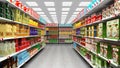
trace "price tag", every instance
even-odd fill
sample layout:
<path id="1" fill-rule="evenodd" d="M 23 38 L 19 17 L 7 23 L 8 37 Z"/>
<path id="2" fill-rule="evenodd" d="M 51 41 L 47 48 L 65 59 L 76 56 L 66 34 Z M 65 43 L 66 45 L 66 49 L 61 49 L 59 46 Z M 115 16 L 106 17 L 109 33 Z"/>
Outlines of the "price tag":
<path id="1" fill-rule="evenodd" d="M 0 41 L 3 41 L 3 38 L 0 38 Z"/>
<path id="2" fill-rule="evenodd" d="M 108 61 L 109 65 L 111 62 L 109 59 Z"/>

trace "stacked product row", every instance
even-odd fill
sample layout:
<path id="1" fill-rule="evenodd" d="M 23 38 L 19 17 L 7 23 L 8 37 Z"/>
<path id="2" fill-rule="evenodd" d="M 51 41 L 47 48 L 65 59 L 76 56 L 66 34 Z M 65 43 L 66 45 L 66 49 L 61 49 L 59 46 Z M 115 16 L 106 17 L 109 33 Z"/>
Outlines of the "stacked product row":
<path id="1" fill-rule="evenodd" d="M 14 21 L 18 22 L 22 24 L 26 24 L 32 26 L 42 28 L 45 26 L 41 24 L 38 24 L 40 23 L 36 21 L 32 19 L 31 19 L 29 15 L 18 9 L 11 6 L 10 5 L 9 3 L 0 2 L 0 17 L 8 19 Z"/>
<path id="2" fill-rule="evenodd" d="M 59 30 L 59 43 L 72 43 L 72 28 L 70 27 L 60 27 Z"/>
<path id="3" fill-rule="evenodd" d="M 87 38 L 82 38 L 74 37 L 73 40 L 77 43 L 74 43 L 74 47 L 80 52 L 81 55 L 82 53 L 82 57 L 83 56 L 89 60 L 91 64 L 92 62 L 93 66 L 99 66 L 94 68 L 106 68 L 111 67 L 112 68 L 113 67 L 114 68 L 115 64 L 119 66 L 120 64 L 120 60 L 119 62 L 120 58 L 120 46 L 116 44 L 112 43 L 114 44 L 107 42 L 101 41 L 97 39 Z M 100 61 L 97 60 L 97 58 L 100 58 Z M 106 65 L 106 62 L 108 62 L 110 63 L 107 63 L 107 67 Z M 104 61 L 105 63 L 103 63 Z M 96 64 L 97 63 L 99 64 Z"/>
<path id="4" fill-rule="evenodd" d="M 0 25 L 0 38 L 6 38 L 11 37 L 15 37 L 28 36 L 41 35 L 43 33 L 44 34 L 42 30 L 37 28 L 27 26 L 18 24 L 14 24 L 11 22 L 12 23 L 8 22 L 10 23 L 6 22 L 1 22 Z M 41 31 L 42 31 L 42 32 L 41 33 Z"/>
<path id="5" fill-rule="evenodd" d="M 76 33 L 73 34 L 77 35 L 81 35 L 83 37 L 87 37 L 100 38 L 107 40 L 112 40 L 110 41 L 115 40 L 116 40 L 116 41 L 120 39 L 120 35 L 119 37 L 120 31 L 120 19 L 118 18 L 116 19 L 115 19 L 101 23 L 95 24 L 97 25 L 92 25 L 84 27 L 78 28 L 76 29 Z"/>
<path id="6" fill-rule="evenodd" d="M 120 4 L 119 0 L 118 0 L 114 2 L 105 8 L 101 10 L 103 11 L 101 11 L 97 13 L 95 13 L 88 17 L 81 20 L 76 23 L 75 22 L 74 28 L 78 28 L 84 26 L 96 23 L 96 22 L 100 21 L 114 17 L 118 15 L 119 15 L 120 11 L 119 7 L 120 5 Z"/>
<path id="7" fill-rule="evenodd" d="M 86 62 L 90 62 L 93 66 L 95 68 L 110 68 L 110 66 L 109 62 L 103 60 L 103 59 L 96 55 L 92 53 L 86 49 L 76 44 L 74 45 L 77 45 L 76 49 L 82 57 L 83 57 L 88 61 Z"/>
<path id="8" fill-rule="evenodd" d="M 6 56 L 17 52 L 29 47 L 32 46 L 37 43 L 41 42 L 41 41 L 40 37 L 36 37 L 32 38 L 23 38 L 11 40 L 6 41 L 2 42 L 0 42 L 0 46 L 1 44 L 0 49 L 0 56 Z"/>
<path id="9" fill-rule="evenodd" d="M 58 36 L 59 38 L 58 34 L 59 36 L 58 31 L 59 30 L 58 27 L 47 27 L 46 30 L 46 42 L 49 43 L 58 43 Z"/>
<path id="10" fill-rule="evenodd" d="M 41 44 L 36 44 L 35 46 L 18 54 L 18 55 L 11 57 L 10 58 L 5 60 L 4 62 L 3 60 L 0 64 L 0 68 L 6 68 L 4 67 L 9 68 L 18 68 L 19 67 L 29 59 L 31 58 L 36 54 L 38 53 L 36 52 L 39 52 L 42 46 Z"/>

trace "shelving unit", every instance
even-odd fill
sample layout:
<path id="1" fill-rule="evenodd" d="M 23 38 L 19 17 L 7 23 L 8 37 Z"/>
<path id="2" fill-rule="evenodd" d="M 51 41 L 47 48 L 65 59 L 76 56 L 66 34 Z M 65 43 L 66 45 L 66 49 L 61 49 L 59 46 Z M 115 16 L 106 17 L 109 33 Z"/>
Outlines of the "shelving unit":
<path id="1" fill-rule="evenodd" d="M 72 43 L 72 35 L 71 37 L 72 33 L 72 27 L 59 27 L 59 43 L 65 43 L 63 44 L 68 43 Z"/>
<path id="2" fill-rule="evenodd" d="M 87 61 L 89 65 L 93 68 L 95 68 L 95 66 L 91 63 L 92 62 L 83 56 L 82 55 L 78 50 L 74 48 L 77 53 L 83 58 L 86 60 L 84 61 Z"/>
<path id="3" fill-rule="evenodd" d="M 73 24 L 73 35 L 74 47 L 77 51 L 86 61 L 86 54 L 88 59 L 92 61 L 87 61 L 88 63 L 92 63 L 92 65 L 90 64 L 93 68 L 94 67 L 93 64 L 95 64 L 95 66 L 99 66 L 94 68 L 106 68 L 106 65 L 111 68 L 118 68 L 120 67 L 119 56 L 120 58 L 119 49 L 119 41 L 120 35 L 119 37 L 120 31 L 119 32 L 120 25 L 120 20 L 119 22 L 120 14 L 118 7 L 117 9 L 117 4 L 120 4 L 120 2 L 111 0 L 103 0 L 103 1 L 98 4 L 98 5 L 86 13 L 81 12 L 80 14 L 80 18 L 77 19 Z M 112 10 L 113 10 L 113 12 L 109 12 Z M 114 26 L 114 24 L 116 25 L 118 26 Z M 79 50 L 80 48 L 80 52 Z M 83 54 L 81 54 L 82 52 Z M 82 55 L 84 54 L 84 56 Z M 94 63 L 95 62 L 97 63 Z M 104 63 L 101 63 L 102 62 Z"/>
<path id="4" fill-rule="evenodd" d="M 59 28 L 57 27 L 46 27 L 46 42 L 49 43 L 54 43 L 52 44 L 56 43 L 54 44 L 59 43 L 58 38 L 59 38 L 59 34 L 58 31 L 59 33 Z"/>
<path id="5" fill-rule="evenodd" d="M 17 67 L 20 68 L 27 62 L 31 59 L 43 49 L 44 47 L 41 48 L 41 49 L 29 58 L 23 63 L 22 64 Z"/>
<path id="6" fill-rule="evenodd" d="M 4 67 L 5 64 L 14 63 L 14 64 L 10 66 L 14 66 L 16 67 L 14 68 L 19 68 L 38 53 L 38 52 L 44 48 L 46 44 L 45 43 L 45 24 L 43 24 L 43 23 L 39 21 L 39 17 L 40 17 L 38 14 L 34 13 L 35 14 L 29 13 L 25 9 L 21 9 L 20 6 L 18 6 L 14 4 L 15 2 L 13 3 L 9 2 L 6 0 L 1 0 L 0 3 L 0 22 L 1 20 L 0 25 L 0 39 L 1 43 L 0 44 L 3 44 L 0 47 L 0 52 L 1 50 L 0 57 L 0 61 L 1 65 L 0 67 Z M 22 61 L 18 60 L 21 59 L 19 58 L 25 56 L 23 58 L 29 57 L 29 59 L 23 59 Z M 21 65 L 17 66 L 14 65 L 17 65 L 18 63 L 20 64 L 21 62 Z M 22 52 L 24 54 L 23 56 L 22 56 Z M 24 60 L 24 63 L 23 61 Z"/>

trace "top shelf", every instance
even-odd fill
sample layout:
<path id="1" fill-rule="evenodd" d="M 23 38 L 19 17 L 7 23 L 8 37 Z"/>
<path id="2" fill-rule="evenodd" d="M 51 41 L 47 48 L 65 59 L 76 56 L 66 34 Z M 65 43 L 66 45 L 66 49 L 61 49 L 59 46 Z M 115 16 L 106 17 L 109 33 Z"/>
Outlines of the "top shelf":
<path id="1" fill-rule="evenodd" d="M 74 23 L 77 22 L 82 19 L 91 15 L 92 14 L 97 12 L 102 9 L 106 7 L 108 3 L 112 2 L 114 0 L 105 0 L 100 3 L 95 7 L 91 10 L 85 14 L 82 15 L 79 19 L 72 24 L 76 24 Z"/>
<path id="2" fill-rule="evenodd" d="M 39 19 L 38 19 L 34 17 L 28 13 L 24 11 L 15 5 L 6 0 L 0 0 L 2 2 L 8 3 L 10 6 L 20 10 L 21 11 L 30 16 L 30 18 L 40 23 L 45 25 L 45 24 L 40 22 Z"/>

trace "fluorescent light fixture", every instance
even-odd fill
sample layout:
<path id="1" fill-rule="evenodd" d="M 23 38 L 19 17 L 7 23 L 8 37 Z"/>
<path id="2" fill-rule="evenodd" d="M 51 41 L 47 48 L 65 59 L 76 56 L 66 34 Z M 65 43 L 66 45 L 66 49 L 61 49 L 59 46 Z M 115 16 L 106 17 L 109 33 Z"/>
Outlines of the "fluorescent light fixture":
<path id="1" fill-rule="evenodd" d="M 62 17 L 68 16 L 66 15 L 62 15 Z"/>
<path id="2" fill-rule="evenodd" d="M 78 14 L 80 12 L 75 12 L 72 14 Z"/>
<path id="3" fill-rule="evenodd" d="M 35 2 L 27 2 L 25 3 L 29 6 L 37 6 L 39 5 Z"/>
<path id="4" fill-rule="evenodd" d="M 88 6 L 90 3 L 91 2 L 80 2 L 79 6 Z"/>
<path id="5" fill-rule="evenodd" d="M 48 8 L 48 11 L 55 11 L 55 8 Z"/>
<path id="6" fill-rule="evenodd" d="M 84 8 L 77 8 L 76 11 L 80 11 Z"/>
<path id="7" fill-rule="evenodd" d="M 45 15 L 41 15 L 39 16 L 46 17 L 46 15 Z"/>
<path id="8" fill-rule="evenodd" d="M 44 2 L 45 6 L 55 6 L 54 2 Z"/>
<path id="9" fill-rule="evenodd" d="M 71 9 L 69 8 L 62 8 L 62 11 L 69 11 Z"/>
<path id="10" fill-rule="evenodd" d="M 50 14 L 56 14 L 56 12 L 50 12 Z"/>
<path id="11" fill-rule="evenodd" d="M 43 9 L 39 8 L 31 8 L 35 11 L 41 11 Z"/>
<path id="12" fill-rule="evenodd" d="M 57 15 L 52 15 L 50 16 L 55 17 Z"/>
<path id="13" fill-rule="evenodd" d="M 36 12 L 39 14 L 44 14 L 44 12 Z"/>
<path id="14" fill-rule="evenodd" d="M 62 2 L 62 6 L 71 6 L 72 4 L 72 2 Z"/>
<path id="15" fill-rule="evenodd" d="M 62 14 L 68 14 L 68 12 L 62 12 Z"/>

